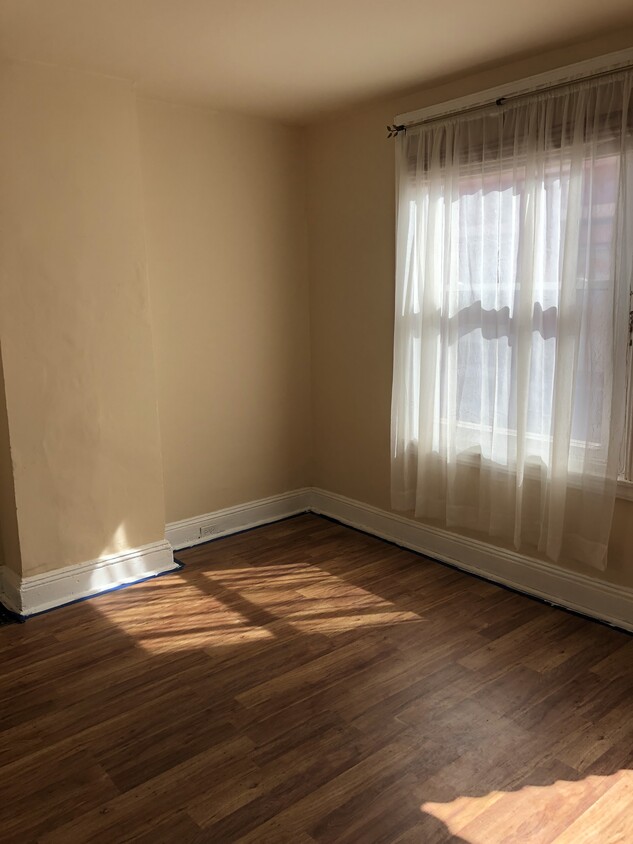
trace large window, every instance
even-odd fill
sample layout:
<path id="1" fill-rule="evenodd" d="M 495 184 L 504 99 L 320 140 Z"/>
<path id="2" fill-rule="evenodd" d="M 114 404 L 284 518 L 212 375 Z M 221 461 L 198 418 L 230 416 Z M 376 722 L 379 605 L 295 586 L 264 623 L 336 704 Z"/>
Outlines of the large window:
<path id="1" fill-rule="evenodd" d="M 563 553 L 603 567 L 617 476 L 627 470 L 626 423 L 628 320 L 631 278 L 633 129 L 630 74 L 622 73 L 490 109 L 416 127 L 401 138 L 392 437 L 393 505 L 448 523 L 512 538 L 516 546 L 533 543 L 555 560 Z"/>

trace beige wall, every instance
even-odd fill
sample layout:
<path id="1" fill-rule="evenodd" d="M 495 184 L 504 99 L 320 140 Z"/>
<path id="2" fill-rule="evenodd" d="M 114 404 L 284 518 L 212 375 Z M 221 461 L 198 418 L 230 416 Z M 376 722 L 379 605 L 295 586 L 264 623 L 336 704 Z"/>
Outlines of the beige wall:
<path id="1" fill-rule="evenodd" d="M 131 87 L 118 81 L 34 65 L 3 65 L 0 85 L 0 328 L 23 574 L 27 575 L 85 561 L 160 539 L 164 536 L 164 500 L 147 284 L 142 231 L 139 148 L 135 100 Z"/>
<path id="2" fill-rule="evenodd" d="M 306 129 L 310 268 L 314 446 L 314 482 L 318 486 L 389 510 L 390 504 L 389 446 L 394 294 L 394 231 L 395 227 L 394 146 L 386 138 L 385 127 L 397 114 L 494 86 L 559 66 L 633 45 L 633 30 L 624 30 L 612 37 L 457 80 L 442 87 L 376 103 Z M 632 547 L 633 539 L 633 504 L 618 501 L 606 579 L 633 585 Z"/>
<path id="3" fill-rule="evenodd" d="M 305 486 L 309 481 L 311 442 L 308 288 L 307 281 L 304 179 L 300 130 L 271 122 L 139 99 L 149 266 L 168 522 Z"/>
<path id="4" fill-rule="evenodd" d="M 28 64 L 2 65 L 0 82 L 0 331 L 6 402 L 0 388 L 0 530 L 5 563 L 27 575 L 85 561 L 162 538 L 165 523 L 311 484 L 389 509 L 389 431 L 393 311 L 394 151 L 383 130 L 396 113 L 633 44 L 633 32 L 622 31 L 618 36 L 463 79 L 434 90 L 375 104 L 302 130 L 271 122 L 140 99 L 123 82 Z M 633 505 L 618 501 L 607 579 L 632 584 Z"/>
<path id="5" fill-rule="evenodd" d="M 302 132 L 276 123 L 137 99 L 129 85 L 102 77 L 19 63 L 2 65 L 0 80 L 0 331 L 7 397 L 0 411 L 0 532 L 5 563 L 26 575 L 78 563 L 163 538 L 165 522 L 163 460 L 167 492 L 168 522 L 300 487 L 310 482 L 311 432 L 308 289 Z"/>

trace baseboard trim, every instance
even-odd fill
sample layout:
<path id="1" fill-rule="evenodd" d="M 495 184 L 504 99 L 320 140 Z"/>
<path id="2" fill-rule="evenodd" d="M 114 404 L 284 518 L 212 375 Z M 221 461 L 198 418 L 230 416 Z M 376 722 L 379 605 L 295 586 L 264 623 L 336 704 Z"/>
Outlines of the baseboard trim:
<path id="1" fill-rule="evenodd" d="M 166 529 L 166 537 L 175 551 L 199 544 L 234 533 L 283 519 L 309 510 L 311 489 L 305 488 L 247 503 L 167 524 Z"/>
<path id="2" fill-rule="evenodd" d="M 590 617 L 633 632 L 633 589 L 612 584 L 600 579 L 573 572 L 544 561 L 439 528 L 318 488 L 305 488 L 171 523 L 166 526 L 166 539 L 116 555 L 22 579 L 7 567 L 0 568 L 0 602 L 22 618 L 134 582 L 179 569 L 179 564 L 172 559 L 174 551 L 307 512 L 322 515 L 470 573 Z"/>
<path id="3" fill-rule="evenodd" d="M 412 519 L 382 510 L 355 500 L 319 489 L 313 489 L 310 498 L 310 510 L 371 534 L 478 576 L 629 631 L 633 631 L 633 589 L 614 585 L 599 579 L 576 573 L 528 556 L 438 528 L 424 525 Z"/>
<path id="4" fill-rule="evenodd" d="M 0 572 L 0 600 L 8 609 L 24 618 L 85 598 L 168 572 L 178 570 L 181 566 L 174 560 L 171 546 L 167 539 L 144 546 L 76 565 L 65 567 L 41 574 L 20 578 L 15 572 L 3 566 Z"/>

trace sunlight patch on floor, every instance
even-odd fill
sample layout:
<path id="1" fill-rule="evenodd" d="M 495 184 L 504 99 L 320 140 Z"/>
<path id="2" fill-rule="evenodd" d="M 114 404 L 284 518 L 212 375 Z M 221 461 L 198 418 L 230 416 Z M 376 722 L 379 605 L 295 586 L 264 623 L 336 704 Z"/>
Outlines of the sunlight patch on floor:
<path id="1" fill-rule="evenodd" d="M 377 628 L 406 623 L 420 624 L 423 620 L 414 612 L 400 609 L 392 602 L 350 583 L 335 575 L 306 564 L 288 565 L 235 568 L 235 567 L 198 572 L 190 579 L 186 574 L 147 582 L 124 594 L 114 594 L 99 606 L 106 617 L 145 649 L 159 653 L 190 649 L 205 649 L 210 652 L 276 638 L 278 634 L 292 627 L 300 635 L 329 635 L 360 628 Z"/>
<path id="2" fill-rule="evenodd" d="M 316 613 L 312 615 L 304 613 L 297 615 L 290 615 L 287 619 L 288 623 L 302 633 L 321 633 L 325 634 L 355 629 L 364 627 L 373 628 L 405 623 L 421 623 L 421 619 L 413 612 L 397 612 L 392 609 L 384 612 L 371 612 L 345 615 L 339 614 L 329 614 Z"/>
<path id="3" fill-rule="evenodd" d="M 294 569 L 288 572 L 288 565 L 252 568 L 248 571 L 231 569 L 226 571 L 207 572 L 204 577 L 235 597 L 236 607 L 242 601 L 247 602 L 255 611 L 264 610 L 279 619 L 278 623 L 291 626 L 303 634 L 328 634 L 365 627 L 372 628 L 409 622 L 420 623 L 421 619 L 416 613 L 400 609 L 393 603 L 327 572 L 310 567 L 300 570 Z M 328 591 L 332 594 L 331 598 L 323 597 Z M 269 628 L 274 629 L 277 622 L 273 621 Z"/>
<path id="4" fill-rule="evenodd" d="M 248 644 L 255 641 L 270 640 L 275 638 L 273 633 L 263 628 L 240 625 L 233 630 L 220 633 L 204 627 L 196 630 L 189 630 L 173 631 L 167 634 L 151 634 L 137 637 L 138 644 L 152 653 L 170 653 L 178 650 L 227 648 L 242 644 Z"/>
<path id="5" fill-rule="evenodd" d="M 528 841 L 532 844 L 551 842 L 557 844 L 612 844 L 633 841 L 633 816 L 630 811 L 633 794 L 633 770 L 621 770 L 611 776 L 590 776 L 577 781 L 557 781 L 548 785 L 526 786 L 516 791 L 494 791 L 481 796 L 461 796 L 449 802 L 425 802 L 420 810 L 443 822 L 451 834 L 467 844 L 501 844 L 505 842 Z"/>
<path id="6" fill-rule="evenodd" d="M 110 624 L 116 624 L 126 636 L 132 637 L 138 645 L 151 652 L 163 654 L 182 650 L 219 649 L 274 638 L 275 634 L 265 626 L 252 622 L 241 607 L 227 604 L 213 595 L 202 591 L 195 583 L 172 577 L 157 579 L 137 586 L 132 590 L 112 594 L 100 602 L 99 609 Z"/>

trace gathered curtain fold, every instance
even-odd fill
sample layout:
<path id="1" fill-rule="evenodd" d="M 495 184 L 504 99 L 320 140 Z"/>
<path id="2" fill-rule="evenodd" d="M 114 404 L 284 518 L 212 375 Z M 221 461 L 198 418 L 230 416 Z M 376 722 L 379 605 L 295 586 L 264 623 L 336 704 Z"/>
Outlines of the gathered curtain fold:
<path id="1" fill-rule="evenodd" d="M 459 529 L 473 530 L 512 543 L 516 549 L 536 549 L 554 561 L 564 558 L 604 569 L 624 440 L 629 305 L 633 264 L 633 102 L 630 70 L 412 128 L 398 138 L 397 258 L 391 453 L 393 507 Z"/>

